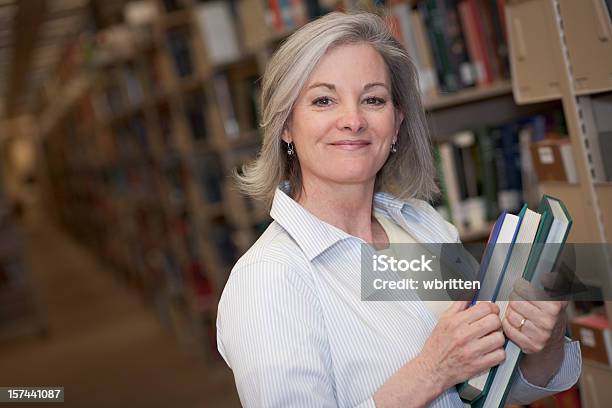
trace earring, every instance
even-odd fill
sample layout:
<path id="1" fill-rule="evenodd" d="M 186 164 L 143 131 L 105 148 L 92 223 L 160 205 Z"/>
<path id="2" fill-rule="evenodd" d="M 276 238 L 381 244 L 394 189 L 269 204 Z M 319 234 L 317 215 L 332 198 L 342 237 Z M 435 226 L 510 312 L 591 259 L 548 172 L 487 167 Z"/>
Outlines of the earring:
<path id="1" fill-rule="evenodd" d="M 391 153 L 396 153 L 397 151 L 397 143 L 395 142 L 393 142 L 391 146 Z"/>
<path id="2" fill-rule="evenodd" d="M 291 157 L 292 156 L 296 153 L 295 152 L 294 146 L 292 142 L 289 142 L 287 145 L 287 155 Z"/>

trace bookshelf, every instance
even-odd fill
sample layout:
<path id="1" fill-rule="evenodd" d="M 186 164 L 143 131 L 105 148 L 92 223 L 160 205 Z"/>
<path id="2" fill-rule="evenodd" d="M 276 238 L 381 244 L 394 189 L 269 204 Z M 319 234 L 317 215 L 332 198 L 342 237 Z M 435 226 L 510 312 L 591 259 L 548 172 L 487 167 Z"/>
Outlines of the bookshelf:
<path id="1" fill-rule="evenodd" d="M 2 158 L 0 165 L 0 342 L 13 341 L 21 337 L 32 336 L 44 336 L 48 329 L 45 315 L 40 307 L 35 289 L 31 282 L 29 266 L 26 257 L 26 243 L 27 233 L 22 226 L 19 219 L 24 216 L 23 203 L 29 197 L 21 181 L 27 176 L 15 156 L 15 147 L 19 141 L 14 135 L 27 133 L 29 126 L 28 118 L 20 117 L 0 124 L 0 147 Z"/>
<path id="2" fill-rule="evenodd" d="M 552 99 L 562 102 L 578 175 L 578 183 L 542 183 L 541 191 L 562 198 L 574 217 L 574 227 L 569 239 L 573 242 L 611 242 L 612 232 L 609 210 L 612 206 L 611 174 L 606 171 L 610 166 L 609 146 L 612 114 L 612 46 L 610 42 L 612 31 L 612 10 L 608 10 L 605 1 L 543 0 L 507 1 L 506 22 L 510 30 L 509 41 L 513 72 L 513 89 L 517 102 L 523 104 Z M 599 406 L 611 396 L 606 386 L 612 379 L 611 369 L 585 360 L 581 385 L 584 406 Z M 606 300 L 612 295 L 612 276 L 605 272 L 611 270 L 611 254 L 602 249 L 598 259 L 590 260 L 588 269 L 597 269 L 596 265 L 602 265 L 603 272 L 596 275 Z M 605 304 L 608 319 L 612 318 L 612 301 Z"/>
<path id="3" fill-rule="evenodd" d="M 134 44 L 128 52 L 114 53 L 113 41 L 93 52 L 92 61 L 77 67 L 59 67 L 57 76 L 48 84 L 39 135 L 48 171 L 47 194 L 63 224 L 117 270 L 120 278 L 129 285 L 138 288 L 159 312 L 160 319 L 188 348 L 201 352 L 211 361 L 216 361 L 214 322 L 216 304 L 234 261 L 253 243 L 270 221 L 267 210 L 240 196 L 228 176 L 235 167 L 255 157 L 260 139 L 257 122 L 258 104 L 257 78 L 262 74 L 270 55 L 282 40 L 297 28 L 299 19 L 274 23 L 274 12 L 259 0 L 239 0 L 233 9 L 213 8 L 212 15 L 225 22 L 220 32 L 233 31 L 232 40 L 221 47 L 212 43 L 203 26 L 202 3 L 191 0 L 152 0 L 146 3 L 155 8 L 154 18 L 138 30 L 127 29 L 120 42 Z M 524 105 L 517 96 L 517 83 L 522 77 L 511 77 L 501 68 L 503 56 L 498 56 L 499 73 L 448 94 L 427 89 L 425 107 L 434 142 L 447 143 L 465 129 L 485 128 L 489 135 L 523 118 L 562 110 L 569 116 L 562 93 L 531 100 Z M 597 230 L 588 203 L 571 197 L 585 197 L 582 184 L 548 183 L 541 188 L 566 200 L 573 214 L 582 214 L 594 224 L 581 223 L 585 235 Z M 460 227 L 461 239 L 467 242 L 487 239 L 491 216 L 474 227 Z M 418 22 L 426 1 L 404 3 L 411 19 Z M 434 68 L 417 43 L 423 75 L 431 75 Z M 602 182 L 593 188 L 610 193 L 597 195 L 597 203 L 610 198 L 611 186 Z M 93 38 L 80 45 L 83 50 L 98 42 Z M 351 8 L 350 2 L 338 2 L 333 8 Z M 330 10 L 306 10 L 308 17 Z M 429 33 L 421 32 L 418 36 L 425 42 Z M 72 53 L 80 53 L 76 43 Z"/>

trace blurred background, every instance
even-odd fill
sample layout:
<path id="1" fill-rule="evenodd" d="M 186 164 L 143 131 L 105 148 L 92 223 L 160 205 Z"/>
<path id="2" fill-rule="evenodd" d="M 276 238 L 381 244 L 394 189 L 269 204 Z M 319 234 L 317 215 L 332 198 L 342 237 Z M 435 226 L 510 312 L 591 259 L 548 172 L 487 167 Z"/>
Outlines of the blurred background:
<path id="1" fill-rule="evenodd" d="M 256 156 L 259 144 L 259 80 L 272 53 L 290 33 L 308 21 L 333 10 L 387 10 L 387 23 L 409 52 L 419 72 L 421 90 L 433 141 L 442 195 L 432 204 L 459 228 L 463 242 L 486 241 L 492 223 L 503 210 L 517 212 L 525 202 L 534 209 L 543 193 L 563 199 L 575 221 L 569 242 L 610 242 L 612 235 L 612 29 L 610 0 L 230 0 L 0 0 L 0 386 L 64 386 L 67 406 L 193 407 L 240 406 L 232 376 L 216 350 L 215 325 L 217 303 L 233 264 L 271 222 L 267 209 L 237 193 L 230 173 Z M 605 407 L 612 396 L 612 337 L 609 321 L 612 305 L 601 302 L 571 303 L 572 335 L 581 341 L 586 364 L 579 385 L 565 393 L 534 403 L 533 407 Z M 610 275 L 579 270 L 584 281 L 610 299 Z"/>

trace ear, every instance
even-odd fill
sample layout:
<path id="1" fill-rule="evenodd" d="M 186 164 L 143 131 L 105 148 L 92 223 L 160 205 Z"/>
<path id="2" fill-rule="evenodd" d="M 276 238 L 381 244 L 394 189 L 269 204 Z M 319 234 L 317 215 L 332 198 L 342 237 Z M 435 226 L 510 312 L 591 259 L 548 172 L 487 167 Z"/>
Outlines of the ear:
<path id="1" fill-rule="evenodd" d="M 396 108 L 395 111 L 396 111 L 395 118 L 395 140 L 396 142 L 397 138 L 401 124 L 404 120 L 405 116 L 403 112 Z"/>
<path id="2" fill-rule="evenodd" d="M 287 127 L 286 126 L 283 130 L 281 137 L 284 142 L 289 143 L 292 141 L 291 133 Z"/>

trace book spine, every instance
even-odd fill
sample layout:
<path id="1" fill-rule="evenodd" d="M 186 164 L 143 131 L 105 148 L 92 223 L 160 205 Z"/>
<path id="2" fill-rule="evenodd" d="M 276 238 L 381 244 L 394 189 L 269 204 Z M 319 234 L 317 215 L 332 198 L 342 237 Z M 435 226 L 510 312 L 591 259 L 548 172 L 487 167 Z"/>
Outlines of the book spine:
<path id="1" fill-rule="evenodd" d="M 460 89 L 460 82 L 451 66 L 446 49 L 443 31 L 444 22 L 441 17 L 437 8 L 435 0 L 425 0 L 419 4 L 419 9 L 424 20 L 427 33 L 438 78 L 438 82 L 442 93 L 450 93 Z"/>
<path id="2" fill-rule="evenodd" d="M 438 80 L 431 46 L 428 40 L 427 32 L 421 12 L 418 10 L 413 10 L 411 13 L 411 18 L 413 33 L 415 40 L 417 52 L 419 56 L 419 60 L 422 65 L 422 70 L 420 73 L 420 83 L 421 91 L 424 95 L 431 96 L 435 95 L 439 92 L 438 85 Z"/>
<path id="3" fill-rule="evenodd" d="M 484 62 L 477 43 L 475 22 L 474 22 L 469 9 L 469 5 L 467 1 L 463 1 L 458 4 L 458 9 L 462 28 L 463 26 L 465 37 L 465 42 L 467 47 L 468 55 L 474 67 L 476 75 L 477 83 L 481 86 L 486 84 L 485 77 Z"/>
<path id="4" fill-rule="evenodd" d="M 495 174 L 495 157 L 493 140 L 486 128 L 477 129 L 476 135 L 480 152 L 481 162 L 480 171 L 483 185 L 482 186 L 486 204 L 487 220 L 494 220 L 498 213 L 497 196 L 497 188 Z"/>
<path id="5" fill-rule="evenodd" d="M 283 32 L 285 30 L 283 16 L 281 12 L 280 0 L 268 0 L 268 9 L 273 30 L 279 33 Z"/>
<path id="6" fill-rule="evenodd" d="M 439 0 L 439 8 L 441 11 L 441 16 L 444 22 L 443 30 L 444 38 L 451 66 L 459 80 L 461 88 L 472 86 L 476 83 L 476 77 L 473 65 L 469 58 L 460 19 L 458 13 L 456 0 Z"/>

